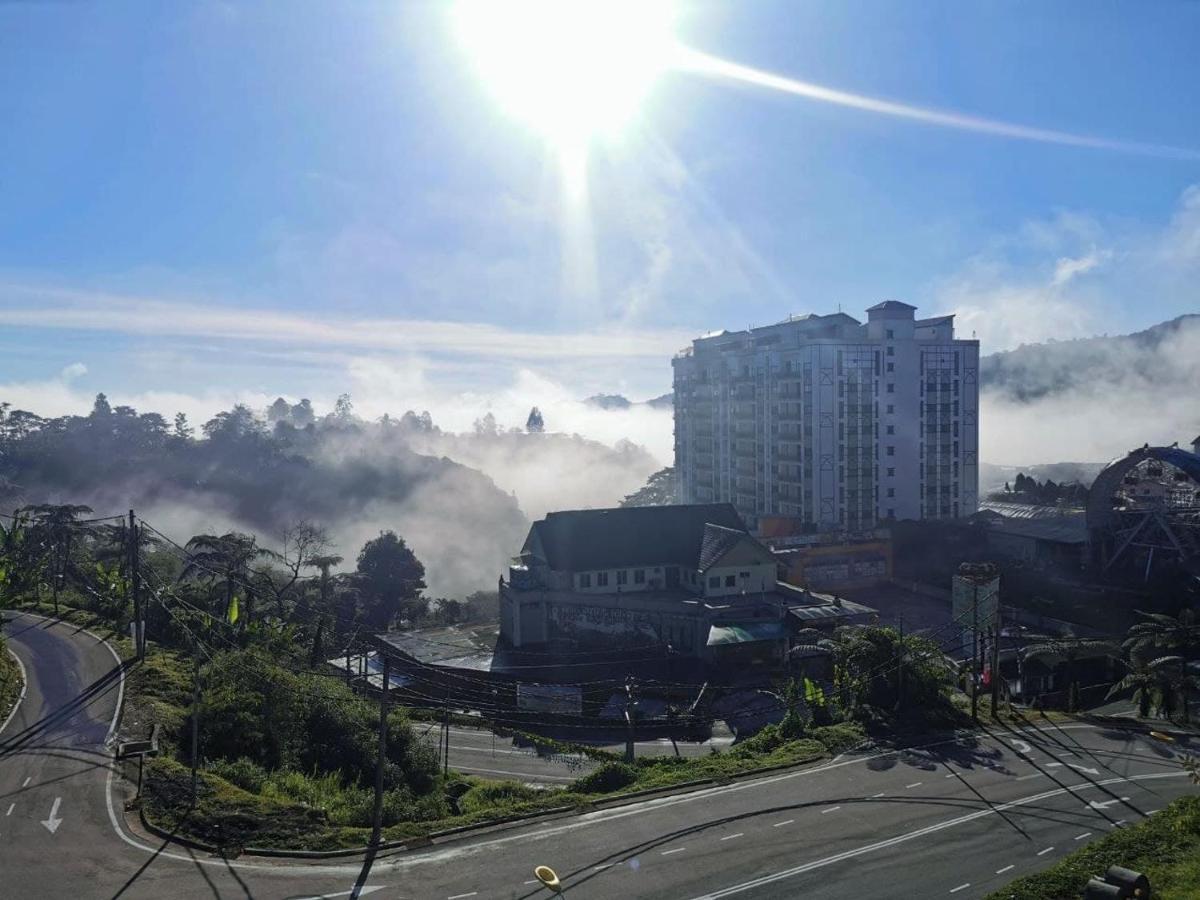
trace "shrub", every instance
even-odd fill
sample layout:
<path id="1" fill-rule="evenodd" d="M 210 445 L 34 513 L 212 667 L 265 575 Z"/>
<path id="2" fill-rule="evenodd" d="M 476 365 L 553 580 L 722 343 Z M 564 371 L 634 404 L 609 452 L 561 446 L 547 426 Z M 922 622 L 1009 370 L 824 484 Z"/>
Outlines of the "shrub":
<path id="1" fill-rule="evenodd" d="M 243 757 L 234 761 L 216 760 L 205 767 L 207 771 L 251 793 L 261 793 L 267 778 L 267 772 L 263 767 L 249 759 Z"/>
<path id="2" fill-rule="evenodd" d="M 753 736 L 736 744 L 731 752 L 735 755 L 743 757 L 769 753 L 777 749 L 788 741 L 779 725 L 770 724 L 765 726 Z"/>
<path id="3" fill-rule="evenodd" d="M 820 742 L 828 752 L 835 755 L 843 753 L 864 741 L 864 734 L 861 729 L 849 724 L 839 724 L 813 728 L 810 736 Z"/>
<path id="4" fill-rule="evenodd" d="M 460 801 L 460 807 L 465 814 L 493 809 L 501 810 L 540 798 L 542 792 L 515 781 L 502 781 L 500 782 L 489 782 L 474 786 L 463 795 Z"/>
<path id="5" fill-rule="evenodd" d="M 638 777 L 637 771 L 634 767 L 622 762 L 610 762 L 601 765 L 592 772 L 578 779 L 571 784 L 570 789 L 580 793 L 605 793 L 618 790 L 634 783 Z"/>

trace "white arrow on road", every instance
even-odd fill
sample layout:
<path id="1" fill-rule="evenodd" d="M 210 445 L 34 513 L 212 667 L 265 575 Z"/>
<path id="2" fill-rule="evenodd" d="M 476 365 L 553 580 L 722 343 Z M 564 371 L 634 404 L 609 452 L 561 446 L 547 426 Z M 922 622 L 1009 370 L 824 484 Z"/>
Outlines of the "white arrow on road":
<path id="1" fill-rule="evenodd" d="M 1015 751 L 1020 754 L 1028 755 L 1032 753 L 1032 747 L 1026 742 L 1019 739 L 1012 739 L 1011 743 Z"/>
<path id="2" fill-rule="evenodd" d="M 1099 771 L 1095 768 L 1089 768 L 1079 764 L 1067 763 L 1068 766 L 1078 771 L 1090 774 L 1094 776 L 1099 776 Z"/>
<path id="3" fill-rule="evenodd" d="M 1090 808 L 1099 809 L 1104 809 L 1122 801 L 1127 801 L 1131 798 L 1125 797 L 1120 797 L 1122 798 L 1102 802 L 1096 801 L 1092 801 L 1088 804 Z"/>
<path id="4" fill-rule="evenodd" d="M 50 833 L 53 835 L 64 820 L 57 815 L 61 804 L 61 797 L 56 797 L 54 801 L 48 819 L 40 821 L 42 825 L 47 828 Z"/>

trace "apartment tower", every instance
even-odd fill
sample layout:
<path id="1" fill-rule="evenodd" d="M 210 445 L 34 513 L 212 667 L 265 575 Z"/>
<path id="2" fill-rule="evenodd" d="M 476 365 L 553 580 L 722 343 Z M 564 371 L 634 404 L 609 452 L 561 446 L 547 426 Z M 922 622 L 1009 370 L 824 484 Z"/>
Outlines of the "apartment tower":
<path id="1" fill-rule="evenodd" d="M 688 503 L 730 502 L 752 528 L 764 516 L 792 517 L 803 531 L 863 532 L 886 520 L 952 518 L 969 515 L 977 510 L 978 472 L 978 340 L 955 340 L 953 316 L 915 319 L 916 307 L 892 299 L 869 308 L 866 325 L 845 313 L 791 317 L 777 324 L 738 332 L 723 331 L 699 338 L 674 358 L 675 462 L 682 499 Z"/>

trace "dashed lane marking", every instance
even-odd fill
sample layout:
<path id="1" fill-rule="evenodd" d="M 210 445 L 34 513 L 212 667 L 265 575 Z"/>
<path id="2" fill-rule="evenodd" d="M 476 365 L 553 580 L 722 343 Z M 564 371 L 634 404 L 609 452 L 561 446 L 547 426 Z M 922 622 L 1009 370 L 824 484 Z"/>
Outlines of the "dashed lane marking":
<path id="1" fill-rule="evenodd" d="M 949 893 L 953 894 L 970 887 L 970 883 L 964 883 L 950 890 Z"/>
<path id="2" fill-rule="evenodd" d="M 478 895 L 477 890 L 472 892 L 449 896 L 446 900 L 465 900 L 465 898 L 473 897 Z"/>
<path id="3" fill-rule="evenodd" d="M 22 784 L 22 787 L 27 787 L 29 784 L 31 780 L 31 776 L 27 776 L 24 780 Z"/>
<path id="4" fill-rule="evenodd" d="M 1052 846 L 1039 851 L 1036 855 L 1040 857 L 1048 853 L 1053 851 L 1055 848 Z"/>
<path id="5" fill-rule="evenodd" d="M 11 816 L 12 813 L 15 807 L 15 802 L 11 804 L 10 805 L 6 813 L 6 816 Z"/>
<path id="6" fill-rule="evenodd" d="M 661 855 L 670 855 L 675 853 L 682 852 L 686 850 L 686 848 L 677 848 L 665 851 L 662 851 Z"/>
<path id="7" fill-rule="evenodd" d="M 1086 838 L 1091 836 L 1093 832 L 1086 832 L 1076 836 L 1073 840 L 1078 841 Z"/>
<path id="8" fill-rule="evenodd" d="M 906 789 L 911 789 L 922 785 L 924 783 L 922 782 L 917 782 L 907 785 L 906 784 Z"/>
<path id="9" fill-rule="evenodd" d="M 958 776 L 958 773 L 952 772 L 948 774 L 944 776 L 944 777 L 948 779 L 950 778 L 954 778 Z"/>
<path id="10" fill-rule="evenodd" d="M 996 870 L 995 874 L 999 875 L 1011 870 L 1015 867 L 1014 863 L 1000 869 Z"/>
<path id="11" fill-rule="evenodd" d="M 725 841 L 742 837 L 745 833 L 737 833 L 729 835 L 720 838 L 721 841 Z"/>
<path id="12" fill-rule="evenodd" d="M 885 796 L 884 792 L 880 792 L 872 796 L 870 799 L 872 799 L 881 798 Z"/>
<path id="13" fill-rule="evenodd" d="M 782 827 L 788 825 L 793 824 L 795 820 L 786 820 L 778 823 L 774 823 L 772 827 Z"/>
<path id="14" fill-rule="evenodd" d="M 822 814 L 823 814 L 835 811 L 841 808 L 840 804 L 839 806 L 830 807 L 822 810 Z"/>

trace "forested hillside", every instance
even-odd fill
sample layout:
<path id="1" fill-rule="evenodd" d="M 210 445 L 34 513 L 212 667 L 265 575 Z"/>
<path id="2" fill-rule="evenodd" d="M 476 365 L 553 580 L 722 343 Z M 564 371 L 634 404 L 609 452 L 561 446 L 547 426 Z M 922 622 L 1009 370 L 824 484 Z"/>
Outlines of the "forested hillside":
<path id="1" fill-rule="evenodd" d="M 517 502 L 483 473 L 448 459 L 422 455 L 411 448 L 408 436 L 422 425 L 418 415 L 366 424 L 355 418 L 347 397 L 331 415 L 317 418 L 307 401 L 273 406 L 264 420 L 242 405 L 216 416 L 196 430 L 182 415 L 169 422 L 161 415 L 110 404 L 99 394 L 90 415 L 47 419 L 0 403 L 0 506 L 6 509 L 41 502 L 85 504 L 104 516 L 133 508 L 181 541 L 196 533 L 253 532 L 267 545 L 276 544 L 285 529 L 302 519 L 326 527 L 336 547 L 346 555 L 386 528 L 402 534 L 427 567 L 430 591 L 436 596 L 459 596 L 493 585 L 529 525 Z"/>

